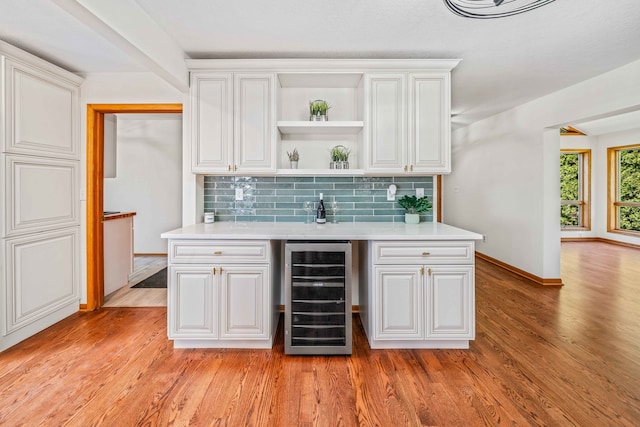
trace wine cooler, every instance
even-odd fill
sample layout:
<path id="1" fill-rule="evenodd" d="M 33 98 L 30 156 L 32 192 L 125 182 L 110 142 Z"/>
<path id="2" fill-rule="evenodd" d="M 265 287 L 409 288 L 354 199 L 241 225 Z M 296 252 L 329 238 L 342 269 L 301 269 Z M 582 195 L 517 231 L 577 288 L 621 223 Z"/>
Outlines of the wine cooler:
<path id="1" fill-rule="evenodd" d="M 351 243 L 347 241 L 287 241 L 285 251 L 285 354 L 352 354 L 351 276 Z"/>

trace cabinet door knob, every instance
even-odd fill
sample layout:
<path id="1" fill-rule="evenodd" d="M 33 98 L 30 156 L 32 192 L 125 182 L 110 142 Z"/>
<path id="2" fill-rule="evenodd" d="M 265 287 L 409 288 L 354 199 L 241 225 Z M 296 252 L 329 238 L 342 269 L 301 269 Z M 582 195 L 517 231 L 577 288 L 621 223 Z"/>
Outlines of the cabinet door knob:
<path id="1" fill-rule="evenodd" d="M 425 252 L 427 251 L 423 252 L 422 253 L 423 256 L 427 256 L 430 255 L 430 252 Z"/>
<path id="2" fill-rule="evenodd" d="M 212 271 L 213 275 L 216 275 L 216 268 L 214 267 Z"/>
<path id="3" fill-rule="evenodd" d="M 214 251 L 214 255 L 221 255 L 222 253 L 222 251 L 220 250 L 216 250 L 218 251 Z"/>
<path id="4" fill-rule="evenodd" d="M 407 172 L 407 168 L 408 170 L 407 165 L 405 165 L 403 169 L 404 169 L 405 172 Z"/>
<path id="5" fill-rule="evenodd" d="M 413 165 L 410 165 L 410 171 L 413 171 Z"/>
<path id="6" fill-rule="evenodd" d="M 234 165 L 234 172 L 237 171 L 237 165 Z"/>
<path id="7" fill-rule="evenodd" d="M 229 163 L 228 167 L 228 171 L 231 171 L 231 166 Z"/>

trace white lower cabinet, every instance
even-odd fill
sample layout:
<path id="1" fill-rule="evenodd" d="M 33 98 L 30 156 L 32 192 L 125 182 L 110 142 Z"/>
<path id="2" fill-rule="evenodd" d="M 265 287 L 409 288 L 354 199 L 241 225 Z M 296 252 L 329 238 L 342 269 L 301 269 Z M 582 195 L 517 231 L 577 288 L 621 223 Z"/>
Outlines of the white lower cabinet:
<path id="1" fill-rule="evenodd" d="M 268 279 L 270 270 L 268 265 L 229 265 L 220 268 L 221 296 L 221 322 L 220 335 L 221 339 L 246 339 L 251 338 L 268 339 L 269 335 L 268 325 L 269 317 L 264 315 L 270 310 L 269 297 L 269 284 Z"/>
<path id="2" fill-rule="evenodd" d="M 367 313 L 361 317 L 371 348 L 467 348 L 469 340 L 475 338 L 474 271 L 473 258 L 467 254 L 473 253 L 473 242 L 374 242 L 365 244 L 362 256 L 368 260 L 368 269 L 361 271 L 360 284 L 369 283 L 369 290 L 364 286 L 360 286 L 360 313 Z M 412 264 L 416 258 L 425 259 L 424 264 Z M 427 263 L 430 256 L 434 257 Z"/>
<path id="3" fill-rule="evenodd" d="M 374 327 L 374 339 L 379 340 L 397 339 L 420 340 L 424 339 L 424 330 L 422 318 L 423 294 L 422 278 L 419 266 L 374 266 L 374 278 L 373 309 L 376 319 Z"/>
<path id="4" fill-rule="evenodd" d="M 474 295 L 473 282 L 474 266 L 435 266 L 426 268 L 426 293 L 425 297 L 426 308 L 426 338 L 445 339 L 474 338 Z"/>
<path id="5" fill-rule="evenodd" d="M 278 243 L 266 241 L 218 241 L 200 240 L 188 241 L 169 241 L 170 255 L 168 294 L 168 334 L 175 347 L 204 347 L 271 348 L 279 316 L 280 293 L 279 269 L 270 265 L 277 263 L 279 251 L 272 248 Z M 193 264 L 193 259 L 207 259 L 207 255 L 212 260 L 220 259 L 228 262 L 211 264 Z M 246 260 L 262 258 L 265 263 L 242 263 L 244 252 Z M 184 256 L 192 252 L 193 257 Z"/>
<path id="6" fill-rule="evenodd" d="M 0 241 L 2 245 L 0 251 L 3 264 L 6 268 L 0 281 L 0 301 L 3 315 L 0 319 L 0 351 L 9 347 L 60 320 L 78 311 L 80 272 L 78 261 L 80 248 L 79 230 L 77 226 L 63 229 L 4 239 Z"/>
<path id="7" fill-rule="evenodd" d="M 216 339 L 218 335 L 217 309 L 218 305 L 218 287 L 214 280 L 213 267 L 207 266 L 193 266 L 171 266 L 168 270 L 169 277 L 168 296 L 170 309 L 168 313 L 168 333 L 170 339 L 188 338 L 197 339 Z"/>

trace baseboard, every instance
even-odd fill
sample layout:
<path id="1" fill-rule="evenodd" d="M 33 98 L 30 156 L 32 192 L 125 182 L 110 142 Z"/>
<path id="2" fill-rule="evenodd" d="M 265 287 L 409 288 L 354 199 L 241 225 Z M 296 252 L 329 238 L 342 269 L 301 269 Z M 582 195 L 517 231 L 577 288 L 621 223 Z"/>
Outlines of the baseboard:
<path id="1" fill-rule="evenodd" d="M 143 256 L 160 257 L 166 257 L 169 255 L 166 253 L 134 253 L 134 256 Z"/>
<path id="2" fill-rule="evenodd" d="M 570 238 L 561 238 L 561 242 L 599 242 L 627 247 L 635 248 L 636 249 L 640 249 L 640 245 L 626 242 L 622 242 L 610 239 L 598 237 L 572 237 Z"/>
<path id="3" fill-rule="evenodd" d="M 477 257 L 497 266 L 508 271 L 525 278 L 539 285 L 548 286 L 562 286 L 563 284 L 561 278 L 542 278 L 510 265 L 489 256 L 476 251 L 475 254 Z"/>

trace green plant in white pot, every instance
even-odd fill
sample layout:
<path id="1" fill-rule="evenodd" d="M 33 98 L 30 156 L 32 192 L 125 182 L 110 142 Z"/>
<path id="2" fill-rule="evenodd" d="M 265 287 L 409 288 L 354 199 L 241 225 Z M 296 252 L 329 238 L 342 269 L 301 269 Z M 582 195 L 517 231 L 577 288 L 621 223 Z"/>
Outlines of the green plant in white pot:
<path id="1" fill-rule="evenodd" d="M 420 213 L 428 212 L 432 209 L 432 205 L 426 196 L 418 198 L 412 195 L 405 195 L 398 199 L 398 204 L 407 211 L 405 214 L 405 223 L 410 224 L 418 224 L 420 221 Z"/>
<path id="2" fill-rule="evenodd" d="M 309 101 L 309 105 L 310 119 L 312 121 L 328 121 L 328 110 L 332 107 L 324 100 L 316 100 L 314 101 Z"/>

